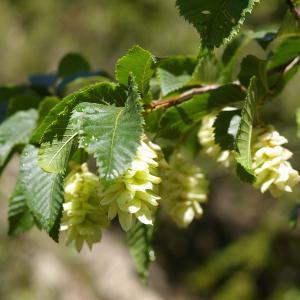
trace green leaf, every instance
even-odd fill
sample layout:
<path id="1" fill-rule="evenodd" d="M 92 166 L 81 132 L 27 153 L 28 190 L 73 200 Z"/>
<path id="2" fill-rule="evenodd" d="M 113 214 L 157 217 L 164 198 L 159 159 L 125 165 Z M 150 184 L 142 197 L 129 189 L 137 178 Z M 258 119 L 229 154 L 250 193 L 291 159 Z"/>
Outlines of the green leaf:
<path id="1" fill-rule="evenodd" d="M 268 90 L 267 76 L 266 69 L 267 61 L 263 60 L 260 59 L 252 55 L 247 55 L 243 60 L 241 64 L 241 69 L 239 74 L 238 77 L 240 81 L 244 86 L 248 86 L 250 82 L 250 79 L 254 76 L 256 76 L 257 80 L 261 83 L 265 90 Z"/>
<path id="2" fill-rule="evenodd" d="M 38 110 L 39 114 L 39 118 L 38 123 L 42 123 L 41 122 L 47 115 L 54 106 L 59 103 L 60 99 L 54 96 L 50 96 L 46 97 L 40 102 Z"/>
<path id="3" fill-rule="evenodd" d="M 11 152 L 15 146 L 20 145 L 27 144 L 30 136 L 36 125 L 38 115 L 36 110 L 30 108 L 30 110 L 18 112 L 5 120 L 0 126 L 0 167 L 5 163 Z"/>
<path id="4" fill-rule="evenodd" d="M 170 57 L 161 61 L 157 70 L 157 73 L 159 80 L 163 96 L 164 96 L 170 93 L 178 90 L 185 86 L 192 78 L 193 73 L 197 62 L 195 58 L 191 57 L 177 56 L 173 56 L 175 57 Z"/>
<path id="5" fill-rule="evenodd" d="M 18 86 L 10 85 L 0 86 L 0 102 L 3 101 L 7 101 L 11 98 L 18 95 L 18 94 L 23 93 L 26 88 L 25 86 Z"/>
<path id="6" fill-rule="evenodd" d="M 131 72 L 134 76 L 138 86 L 138 88 L 142 95 L 142 98 L 146 96 L 149 90 L 149 82 L 155 71 L 155 60 L 152 54 L 138 46 L 133 46 L 124 57 L 120 58 L 117 62 L 116 67 L 116 79 L 123 85 L 127 86 L 128 82 L 129 75 Z"/>
<path id="7" fill-rule="evenodd" d="M 139 222 L 137 222 L 133 227 L 127 234 L 127 239 L 130 252 L 133 258 L 135 263 L 136 269 L 140 277 L 146 281 L 149 275 L 149 266 L 151 262 L 155 260 L 154 252 L 151 245 L 152 240 L 153 236 L 154 228 L 153 226 L 147 226 Z"/>
<path id="8" fill-rule="evenodd" d="M 254 6 L 260 0 L 246 0 L 242 1 L 230 0 L 213 0 L 215 1 L 207 0 L 176 0 L 176 4 L 178 7 L 181 15 L 190 23 L 194 25 L 194 26 L 200 34 L 202 39 L 202 46 L 210 48 L 218 47 L 232 39 L 238 32 L 245 19 L 247 13 L 251 13 Z"/>
<path id="9" fill-rule="evenodd" d="M 96 75 L 92 75 L 90 76 L 80 77 L 73 80 L 66 84 L 63 89 L 62 92 L 63 95 L 68 95 L 77 91 L 81 89 L 96 83 L 103 82 L 109 82 L 110 80 L 110 78 L 104 76 Z"/>
<path id="10" fill-rule="evenodd" d="M 123 174 L 128 167 L 135 156 L 137 149 L 140 144 L 142 133 L 142 128 L 143 120 L 141 116 L 141 108 L 139 104 L 140 99 L 136 87 L 130 78 L 128 94 L 128 98 L 125 107 L 118 107 L 92 103 L 83 103 L 78 105 L 75 109 L 72 118 L 78 127 L 79 135 L 79 146 L 84 149 L 90 154 L 94 155 L 99 169 L 100 177 L 105 181 L 110 181 Z"/>
<path id="11" fill-rule="evenodd" d="M 251 140 L 256 108 L 256 102 L 259 97 L 259 92 L 256 77 L 253 77 L 250 82 L 246 98 L 242 109 L 241 116 L 241 120 L 236 138 L 236 153 L 235 158 L 238 165 L 237 170 L 239 177 L 244 181 L 252 183 L 255 181 L 255 175 L 252 166 Z"/>
<path id="12" fill-rule="evenodd" d="M 267 66 L 271 69 L 273 69 L 279 67 L 291 61 L 300 55 L 300 36 L 293 36 L 284 40 L 279 46 L 274 49 L 273 54 L 270 60 L 269 66 Z"/>
<path id="13" fill-rule="evenodd" d="M 10 197 L 9 201 L 8 216 L 9 224 L 8 235 L 17 235 L 23 233 L 31 228 L 34 224 L 34 219 L 27 205 L 26 200 L 24 193 L 24 189 L 21 184 L 19 177 L 18 179 L 15 188 L 13 192 Z"/>
<path id="14" fill-rule="evenodd" d="M 197 95 L 193 97 L 189 100 L 178 105 L 168 109 L 161 118 L 160 125 L 159 135 L 168 138 L 177 137 L 181 134 L 187 131 L 196 124 L 201 122 L 202 117 L 206 114 L 214 110 L 219 109 L 234 103 L 243 101 L 245 97 L 245 93 L 241 90 L 239 86 L 232 84 L 228 84 L 215 89 L 203 94 Z"/>
<path id="15" fill-rule="evenodd" d="M 265 35 L 265 31 L 257 31 L 253 32 L 252 31 L 248 32 L 245 32 L 239 35 L 230 42 L 226 47 L 223 53 L 222 58 L 223 63 L 224 67 L 222 71 L 222 76 L 223 82 L 231 82 L 236 79 L 237 67 L 242 59 L 245 55 L 253 53 L 253 49 L 257 48 L 258 39 L 262 39 Z"/>
<path id="16" fill-rule="evenodd" d="M 85 71 L 90 71 L 90 66 L 89 64 L 84 57 L 79 54 L 75 53 L 69 53 L 63 57 L 60 63 L 58 68 L 58 72 L 59 76 L 64 77 L 72 75 L 76 73 L 82 72 Z"/>
<path id="17" fill-rule="evenodd" d="M 38 149 L 31 145 L 29 145 L 24 148 L 20 163 L 20 178 L 24 191 L 28 206 L 35 219 L 42 229 L 43 229 L 56 241 L 58 242 L 60 221 L 62 215 L 63 195 L 63 176 L 60 174 L 56 174 L 44 172 L 37 164 L 38 154 Z"/>
<path id="18" fill-rule="evenodd" d="M 118 105 L 123 105 L 126 98 L 126 95 L 124 89 L 118 85 L 111 83 L 105 82 L 101 82 L 81 90 L 69 95 L 59 102 L 48 114 L 44 119 L 31 138 L 31 143 L 35 144 L 39 144 L 43 142 L 51 142 L 55 137 L 57 132 L 60 132 L 66 128 L 73 109 L 74 109 L 76 105 L 83 102 L 102 103 L 114 103 Z"/>
<path id="19" fill-rule="evenodd" d="M 64 173 L 67 167 L 70 158 L 76 149 L 77 147 L 77 139 L 78 131 L 74 127 L 73 122 L 69 122 L 66 128 L 62 127 L 57 134 L 52 140 L 48 142 L 42 143 L 40 149 L 39 148 L 38 163 L 39 165 L 44 171 L 54 173 Z"/>
<path id="20" fill-rule="evenodd" d="M 300 30 L 299 29 L 299 22 L 291 12 L 290 10 L 287 10 L 280 24 L 280 26 L 277 33 L 278 37 L 285 36 L 293 35 L 294 34 L 299 35 Z"/>
<path id="21" fill-rule="evenodd" d="M 192 78 L 193 78 L 192 82 L 194 82 L 198 84 L 211 84 L 216 83 L 219 81 L 221 74 L 221 64 L 220 62 L 213 53 L 208 52 L 208 53 L 200 57 L 197 65 L 194 71 Z"/>
<path id="22" fill-rule="evenodd" d="M 236 110 L 224 111 L 220 112 L 217 117 L 214 123 L 214 127 L 215 141 L 220 146 L 222 150 L 234 150 L 235 146 L 235 141 L 239 126 L 241 118 L 240 114 L 242 114 L 240 110 L 234 109 Z"/>
<path id="23" fill-rule="evenodd" d="M 41 98 L 37 93 L 32 90 L 28 89 L 22 93 L 15 96 L 10 99 L 9 102 L 7 111 L 7 115 L 11 115 L 19 111 L 24 111 L 33 108 L 38 108 Z"/>

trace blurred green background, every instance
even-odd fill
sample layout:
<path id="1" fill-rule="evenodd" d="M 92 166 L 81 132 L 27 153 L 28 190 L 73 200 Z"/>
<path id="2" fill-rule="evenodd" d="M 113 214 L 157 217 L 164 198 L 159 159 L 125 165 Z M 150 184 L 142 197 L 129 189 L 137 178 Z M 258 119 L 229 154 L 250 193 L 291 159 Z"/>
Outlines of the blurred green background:
<path id="1" fill-rule="evenodd" d="M 103 242 L 90 252 L 86 250 L 79 254 L 61 244 L 56 246 L 45 234 L 35 231 L 18 238 L 8 238 L 6 217 L 8 196 L 13 186 L 17 170 L 17 156 L 7 168 L 0 181 L 0 299 L 8 300 L 27 299 L 59 300 L 96 299 L 151 299 L 258 300 L 300 300 L 300 230 L 290 230 L 288 224 L 289 212 L 299 197 L 299 191 L 278 200 L 271 199 L 269 195 L 262 196 L 259 192 L 240 182 L 228 172 L 217 168 L 212 162 L 204 162 L 211 182 L 209 201 L 205 208 L 205 216 L 186 230 L 179 230 L 163 215 L 155 245 L 158 261 L 152 266 L 150 283 L 145 287 L 136 277 L 131 259 L 125 246 L 125 235 L 114 228 L 104 235 Z M 160 57 L 176 54 L 197 54 L 199 38 L 195 30 L 180 17 L 172 0 L 72 0 L 0 0 L 0 83 L 19 83 L 26 80 L 29 74 L 50 72 L 55 70 L 61 57 L 68 52 L 80 52 L 91 62 L 95 69 L 104 69 L 113 74 L 115 61 L 134 44 L 138 44 Z M 294 153 L 293 164 L 296 169 L 300 169 L 300 145 L 296 136 L 295 109 L 299 106 L 299 73 L 267 108 L 265 117 L 290 141 L 288 146 Z M 277 29 L 286 11 L 285 0 L 265 0 L 255 9 L 242 30 Z M 258 51 L 253 44 L 250 51 Z"/>

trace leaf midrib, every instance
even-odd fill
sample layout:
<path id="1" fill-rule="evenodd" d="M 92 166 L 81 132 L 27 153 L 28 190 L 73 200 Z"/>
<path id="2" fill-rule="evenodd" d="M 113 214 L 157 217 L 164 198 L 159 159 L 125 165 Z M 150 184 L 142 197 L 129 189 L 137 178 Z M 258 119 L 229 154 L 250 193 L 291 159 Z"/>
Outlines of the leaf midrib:
<path id="1" fill-rule="evenodd" d="M 50 166 L 54 160 L 66 146 L 69 142 L 73 140 L 78 134 L 78 132 L 75 133 L 64 143 L 62 145 L 58 150 L 59 151 L 56 151 L 52 158 L 50 160 L 48 164 L 47 165 L 49 168 Z"/>
<path id="2" fill-rule="evenodd" d="M 121 109 L 118 113 L 116 117 L 115 123 L 115 127 L 114 125 L 112 135 L 110 146 L 109 149 L 109 158 L 107 172 L 106 171 L 106 176 L 107 178 L 107 173 L 109 173 L 111 172 L 112 164 L 113 149 L 115 142 L 116 131 L 118 126 L 119 120 L 121 116 L 124 111 L 124 109 Z"/>

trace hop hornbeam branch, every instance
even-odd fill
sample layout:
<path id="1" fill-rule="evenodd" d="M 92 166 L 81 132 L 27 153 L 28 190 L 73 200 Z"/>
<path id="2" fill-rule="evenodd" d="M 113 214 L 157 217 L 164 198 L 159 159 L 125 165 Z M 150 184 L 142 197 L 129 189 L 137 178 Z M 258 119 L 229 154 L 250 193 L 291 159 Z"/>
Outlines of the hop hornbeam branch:
<path id="1" fill-rule="evenodd" d="M 150 111 L 163 108 L 168 108 L 172 106 L 175 106 L 192 98 L 193 96 L 203 94 L 210 91 L 217 89 L 222 85 L 219 84 L 215 84 L 211 85 L 204 85 L 197 87 L 193 88 L 173 97 L 168 98 L 164 98 L 153 101 L 145 107 Z M 291 69 L 296 66 L 300 64 L 300 55 L 299 55 L 291 61 L 279 67 L 277 67 L 268 71 L 268 76 L 274 75 L 278 73 L 280 79 L 284 75 Z M 238 80 L 231 83 L 239 86 L 242 91 L 246 91 L 247 90 Z M 273 95 L 272 91 L 276 89 L 276 87 L 279 82 L 279 79 L 271 88 L 267 96 Z"/>
<path id="2" fill-rule="evenodd" d="M 221 86 L 216 84 L 214 85 L 206 85 L 194 88 L 191 89 L 184 92 L 179 95 L 166 99 L 162 99 L 156 100 L 150 103 L 149 106 L 150 109 L 168 108 L 168 107 L 176 105 L 181 103 L 191 98 L 196 95 L 202 94 L 220 87 Z"/>

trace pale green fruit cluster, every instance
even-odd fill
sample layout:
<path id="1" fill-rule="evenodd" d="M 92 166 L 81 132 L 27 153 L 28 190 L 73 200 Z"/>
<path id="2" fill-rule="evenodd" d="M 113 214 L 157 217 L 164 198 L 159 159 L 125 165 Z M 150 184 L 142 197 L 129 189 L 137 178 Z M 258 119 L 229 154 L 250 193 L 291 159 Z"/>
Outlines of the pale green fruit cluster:
<path id="1" fill-rule="evenodd" d="M 253 133 L 253 143 L 252 148 L 253 168 L 257 178 L 254 187 L 259 188 L 262 193 L 269 190 L 274 197 L 278 197 L 284 193 L 282 192 L 291 192 L 293 187 L 300 181 L 299 173 L 295 170 L 294 170 L 288 160 L 292 157 L 292 153 L 281 145 L 287 143 L 287 139 L 280 135 L 273 127 L 270 126 L 263 129 L 255 129 Z M 217 115 L 212 114 L 204 117 L 202 121 L 202 125 L 198 133 L 199 140 L 203 148 L 204 153 L 214 158 L 222 165 L 226 167 L 232 166 L 233 156 L 232 151 L 222 151 L 220 147 L 215 142 L 213 125 Z M 225 108 L 226 111 L 232 108 Z"/>
<path id="2" fill-rule="evenodd" d="M 83 164 L 79 170 L 71 173 L 65 180 L 65 190 L 64 194 L 65 202 L 63 205 L 63 214 L 61 230 L 67 230 L 67 244 L 68 244 L 74 241 L 76 249 L 80 251 L 85 241 L 91 249 L 93 245 L 101 240 L 101 230 L 109 225 L 109 221 L 107 215 L 107 208 L 100 206 L 101 194 L 101 188 L 99 178 L 94 174 L 89 171 L 87 165 Z"/>
<path id="3" fill-rule="evenodd" d="M 207 201 L 207 195 L 208 185 L 204 175 L 198 167 L 183 159 L 182 154 L 176 153 L 170 158 L 169 169 L 164 173 L 163 179 L 165 184 L 162 187 L 162 195 L 163 199 L 162 203 L 166 211 L 179 227 L 186 227 L 196 218 L 200 218 L 203 212 L 200 203 Z"/>
<path id="4" fill-rule="evenodd" d="M 260 189 L 262 193 L 269 190 L 274 197 L 278 197 L 284 193 L 282 192 L 291 192 L 293 187 L 299 182 L 300 178 L 299 173 L 293 169 L 289 161 L 293 154 L 288 150 L 281 146 L 289 141 L 270 126 L 265 129 L 257 129 L 254 131 L 253 158 L 253 166 L 257 179 L 254 185 L 255 187 Z"/>
<path id="5" fill-rule="evenodd" d="M 118 216 L 119 221 L 122 228 L 127 231 L 132 227 L 137 219 L 141 222 L 147 225 L 153 225 L 153 213 L 158 204 L 160 197 L 155 194 L 155 188 L 161 181 L 160 177 L 157 176 L 159 146 L 147 141 L 145 137 L 137 151 L 137 154 L 131 165 L 124 175 L 119 178 L 110 186 L 105 190 L 102 196 L 101 205 L 108 207 L 108 217 L 111 220 Z"/>
<path id="6" fill-rule="evenodd" d="M 232 155 L 230 151 L 228 150 L 222 150 L 219 145 L 215 143 L 214 133 L 214 129 L 213 125 L 215 121 L 216 117 L 216 115 L 214 114 L 210 114 L 203 117 L 201 126 L 198 132 L 198 136 L 200 144 L 203 146 L 203 152 L 209 156 L 215 159 L 219 163 L 226 168 L 230 166 L 232 162 Z"/>

